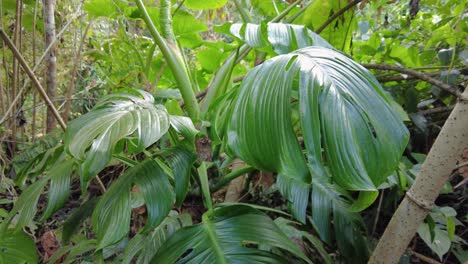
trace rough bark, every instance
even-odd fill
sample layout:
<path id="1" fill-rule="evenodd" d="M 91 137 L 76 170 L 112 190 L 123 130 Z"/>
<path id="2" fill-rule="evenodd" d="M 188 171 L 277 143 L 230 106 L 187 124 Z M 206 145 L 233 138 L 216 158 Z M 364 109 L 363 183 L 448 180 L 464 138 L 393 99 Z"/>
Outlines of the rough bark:
<path id="1" fill-rule="evenodd" d="M 407 247 L 419 226 L 424 220 L 433 205 L 443 186 L 456 166 L 457 159 L 468 145 L 468 89 L 465 89 L 464 93 L 459 97 L 459 101 L 447 120 L 430 151 L 415 181 L 396 211 L 386 229 L 371 257 L 369 261 L 370 264 L 383 263 L 388 264 L 397 263 Z"/>
<path id="2" fill-rule="evenodd" d="M 56 97 L 57 84 L 56 75 L 57 71 L 56 64 L 56 54 L 55 33 L 55 19 L 54 15 L 55 5 L 55 0 L 43 0 L 44 14 L 45 41 L 45 46 L 47 47 L 52 44 L 53 45 L 47 55 L 46 62 L 46 86 L 47 94 L 51 101 L 54 102 Z M 48 109 L 47 116 L 47 132 L 49 132 L 56 128 L 57 123 L 52 113 Z"/>

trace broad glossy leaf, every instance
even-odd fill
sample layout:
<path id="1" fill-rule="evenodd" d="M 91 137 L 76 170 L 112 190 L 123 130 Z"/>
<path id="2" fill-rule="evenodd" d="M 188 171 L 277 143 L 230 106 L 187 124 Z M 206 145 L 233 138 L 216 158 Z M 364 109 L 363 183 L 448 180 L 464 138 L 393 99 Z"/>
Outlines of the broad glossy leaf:
<path id="1" fill-rule="evenodd" d="M 200 10 L 213 9 L 221 8 L 223 6 L 227 3 L 227 0 L 206 0 L 202 1 L 198 0 L 186 0 L 184 3 L 184 5 L 188 8 L 196 10 Z"/>
<path id="2" fill-rule="evenodd" d="M 169 116 L 165 108 L 160 105 L 154 105 L 154 99 L 151 94 L 140 90 L 139 95 L 123 94 L 110 95 L 99 102 L 93 110 L 71 122 L 66 132 L 64 140 L 67 149 L 69 153 L 78 159 L 83 160 L 82 168 L 82 184 L 85 185 L 92 177 L 103 169 L 111 159 L 113 150 L 117 142 L 123 138 L 133 135 L 137 136 L 139 149 L 143 149 L 154 143 L 166 133 L 169 127 Z"/>
<path id="3" fill-rule="evenodd" d="M 182 147 L 177 147 L 172 151 L 170 152 L 169 157 L 165 158 L 168 165 L 172 169 L 174 177 L 176 198 L 176 206 L 179 207 L 184 200 L 188 191 L 190 180 L 192 166 L 197 159 L 196 155 Z"/>
<path id="4" fill-rule="evenodd" d="M 20 230 L 16 231 L 8 230 L 3 233 L 0 233 L 0 263 L 32 263 L 30 264 L 38 263 L 38 256 L 35 245 L 33 239 Z"/>
<path id="5" fill-rule="evenodd" d="M 259 249 L 261 245 L 273 248 L 285 250 L 293 254 L 307 262 L 309 262 L 305 256 L 279 229 L 270 218 L 258 211 L 248 206 L 242 205 L 233 205 L 220 208 L 204 213 L 202 223 L 192 226 L 182 228 L 169 238 L 158 251 L 152 262 L 155 263 L 205 263 L 209 264 L 226 263 L 291 263 L 288 259 L 272 252 Z M 255 245 L 248 248 L 247 245 Z"/>
<path id="6" fill-rule="evenodd" d="M 54 167 L 50 169 L 49 174 L 51 180 L 50 185 L 48 192 L 48 201 L 46 209 L 44 213 L 41 218 L 41 220 L 45 220 L 64 205 L 68 198 L 70 194 L 70 189 L 71 175 L 75 164 L 75 160 L 71 159 L 59 161 Z"/>
<path id="7" fill-rule="evenodd" d="M 332 50 L 320 47 L 308 47 L 267 61 L 249 72 L 242 83 L 232 114 L 227 133 L 229 146 L 234 154 L 249 164 L 263 170 L 278 173 L 278 187 L 289 203 L 294 216 L 304 223 L 310 191 L 312 204 L 312 216 L 314 224 L 322 239 L 331 241 L 330 218 L 346 215 L 352 219 L 356 216 L 348 212 L 349 200 L 345 190 L 376 191 L 378 186 L 398 167 L 400 157 L 408 140 L 408 132 L 397 115 L 389 105 L 391 99 L 386 97 L 376 79 L 365 69 L 342 54 Z M 347 223 L 339 225 L 335 220 L 335 229 L 357 222 L 342 217 L 340 223 Z M 299 124 L 293 127 L 292 116 L 294 110 L 299 112 Z M 304 141 L 305 151 L 300 145 L 297 139 L 299 129 Z M 298 109 L 294 109 L 290 99 L 298 100 Z M 355 243 L 347 238 L 344 243 Z M 368 206 L 367 202 L 358 207 Z M 359 235 L 357 228 L 353 234 Z"/>
<path id="8" fill-rule="evenodd" d="M 252 48 L 265 48 L 272 47 L 277 54 L 283 54 L 302 48 L 310 46 L 319 46 L 329 48 L 333 48 L 330 44 L 317 34 L 313 32 L 306 27 L 301 25 L 286 24 L 282 23 L 254 24 L 246 23 L 248 24 L 233 24 L 230 29 L 232 34 L 243 41 Z"/>
<path id="9" fill-rule="evenodd" d="M 156 226 L 167 216 L 175 199 L 172 187 L 169 183 L 167 175 L 157 162 L 151 159 L 149 159 L 131 168 L 125 173 L 117 179 L 99 201 L 92 216 L 93 227 L 96 232 L 97 238 L 99 242 L 98 247 L 100 249 L 113 244 L 122 239 L 128 232 L 130 228 L 131 207 L 130 192 L 132 185 L 135 183 L 144 198 L 148 214 L 147 228 Z"/>

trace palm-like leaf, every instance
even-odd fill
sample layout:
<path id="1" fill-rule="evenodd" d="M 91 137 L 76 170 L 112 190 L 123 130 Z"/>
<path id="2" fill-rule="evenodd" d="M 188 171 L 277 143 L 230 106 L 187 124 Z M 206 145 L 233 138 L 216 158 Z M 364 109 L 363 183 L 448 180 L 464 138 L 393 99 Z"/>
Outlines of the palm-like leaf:
<path id="1" fill-rule="evenodd" d="M 255 209 L 245 205 L 232 205 L 215 209 L 204 214 L 202 223 L 197 225 L 182 228 L 169 238 L 158 251 L 152 262 L 157 263 L 225 263 L 290 263 L 290 261 L 282 256 L 269 251 L 261 250 L 261 246 L 267 246 L 273 248 L 285 250 L 308 262 L 307 258 L 303 254 L 279 229 L 270 218 Z M 189 253 L 183 257 L 182 257 L 185 253 Z"/>
<path id="2" fill-rule="evenodd" d="M 329 217 L 333 210 L 335 216 L 343 215 L 349 205 L 344 198 L 345 190 L 334 192 L 342 188 L 349 190 L 376 190 L 396 168 L 400 157 L 408 140 L 408 131 L 389 105 L 391 98 L 387 98 L 378 82 L 366 69 L 340 53 L 321 47 L 308 47 L 285 55 L 281 55 L 265 62 L 248 73 L 243 82 L 234 108 L 227 134 L 230 148 L 236 155 L 251 165 L 264 170 L 278 173 L 278 184 L 281 191 L 290 203 L 293 214 L 301 221 L 305 221 L 309 194 L 312 186 L 312 214 L 322 238 L 330 237 L 327 230 Z M 305 156 L 297 139 L 297 129 L 300 129 L 305 144 Z M 291 115 L 296 110 L 299 114 L 299 127 L 294 126 Z M 298 109 L 294 109 L 290 99 L 298 101 Z M 332 188 L 331 180 L 339 185 Z"/>
<path id="3" fill-rule="evenodd" d="M 83 161 L 82 166 L 82 184 L 86 184 L 91 178 L 105 167 L 111 158 L 115 146 L 118 141 L 126 137 L 133 135 L 137 137 L 140 149 L 145 148 L 154 143 L 166 133 L 170 125 L 169 116 L 166 110 L 163 106 L 154 104 L 154 99 L 149 93 L 142 91 L 138 91 L 139 95 L 123 94 L 111 95 L 101 100 L 92 111 L 78 118 L 71 123 L 66 132 L 64 140 L 66 148 L 71 155 Z"/>

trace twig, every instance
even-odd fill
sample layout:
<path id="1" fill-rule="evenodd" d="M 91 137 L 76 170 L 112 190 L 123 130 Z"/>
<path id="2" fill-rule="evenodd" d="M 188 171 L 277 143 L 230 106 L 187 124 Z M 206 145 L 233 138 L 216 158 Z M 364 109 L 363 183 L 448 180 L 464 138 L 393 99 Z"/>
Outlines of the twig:
<path id="1" fill-rule="evenodd" d="M 434 85 L 458 97 L 461 95 L 461 92 L 454 87 L 443 82 L 439 80 L 433 78 L 426 74 L 412 69 L 404 68 L 399 66 L 383 64 L 361 64 L 366 68 L 370 69 L 383 70 L 390 70 L 414 76 L 419 79 L 425 81 Z"/>
<path id="2" fill-rule="evenodd" d="M 425 110 L 419 111 L 419 114 L 426 115 L 428 115 L 438 113 L 448 112 L 452 110 L 453 110 L 454 106 L 452 105 L 448 105 L 450 106 L 439 107 Z"/>
<path id="3" fill-rule="evenodd" d="M 385 190 L 382 190 L 382 194 L 381 192 L 380 196 L 376 213 L 376 217 L 374 222 L 372 231 L 371 236 L 375 233 L 378 221 L 379 221 L 380 212 Z"/>
<path id="4" fill-rule="evenodd" d="M 32 71 L 24 59 L 15 46 L 2 29 L 0 27 L 0 35 L 6 44 L 10 49 L 15 57 L 17 58 L 23 69 L 29 77 L 39 92 L 42 98 L 45 102 L 47 106 L 51 111 L 54 116 L 64 131 L 66 128 L 66 124 L 65 124 L 57 110 L 53 104 L 37 78 Z"/>
<path id="5" fill-rule="evenodd" d="M 440 264 L 442 263 L 433 259 L 423 255 L 412 250 L 410 251 L 412 255 L 413 255 L 422 261 L 429 264 Z"/>
<path id="6" fill-rule="evenodd" d="M 327 19 L 315 32 L 318 34 L 319 34 L 332 22 L 337 18 L 356 5 L 363 0 L 354 0 L 354 1 L 350 3 Z"/>

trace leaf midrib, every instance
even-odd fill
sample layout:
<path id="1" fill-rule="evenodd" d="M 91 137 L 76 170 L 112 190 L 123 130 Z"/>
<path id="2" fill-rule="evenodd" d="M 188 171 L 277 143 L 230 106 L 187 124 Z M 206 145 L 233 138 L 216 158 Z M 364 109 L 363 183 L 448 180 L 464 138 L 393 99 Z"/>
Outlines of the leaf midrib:
<path id="1" fill-rule="evenodd" d="M 228 264 L 224 256 L 222 248 L 220 247 L 218 242 L 219 242 L 212 223 L 209 218 L 205 218 L 203 222 L 204 222 L 204 229 L 206 230 L 209 240 L 210 240 L 216 256 L 217 256 L 217 263 L 222 264 Z"/>

